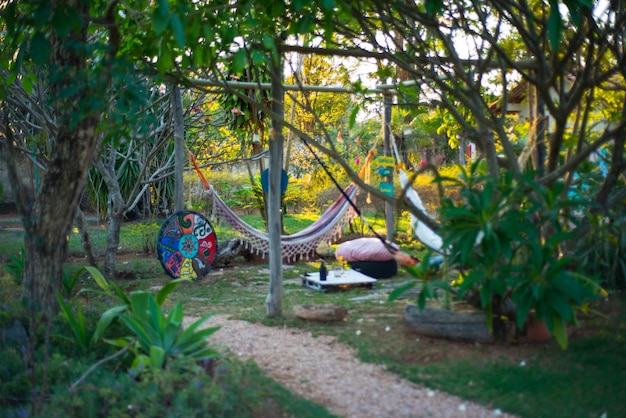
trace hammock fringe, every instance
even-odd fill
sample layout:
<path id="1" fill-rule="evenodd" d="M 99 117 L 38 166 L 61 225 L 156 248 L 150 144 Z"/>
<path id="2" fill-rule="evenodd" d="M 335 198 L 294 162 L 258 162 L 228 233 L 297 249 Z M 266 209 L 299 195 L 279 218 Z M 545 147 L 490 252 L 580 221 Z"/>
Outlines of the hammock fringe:
<path id="1" fill-rule="evenodd" d="M 304 229 L 294 234 L 281 236 L 281 242 L 283 258 L 290 262 L 294 260 L 309 260 L 315 253 L 318 246 L 323 242 L 329 243 L 341 237 L 344 227 L 358 215 L 349 203 L 357 194 L 358 189 L 355 184 L 351 184 L 345 191 L 349 200 L 342 194 L 315 222 Z M 269 256 L 269 235 L 251 226 L 241 219 L 233 210 L 229 208 L 211 185 L 208 190 L 213 202 L 213 210 L 211 216 L 229 224 L 233 229 L 241 235 L 244 241 L 244 247 L 265 259 Z"/>

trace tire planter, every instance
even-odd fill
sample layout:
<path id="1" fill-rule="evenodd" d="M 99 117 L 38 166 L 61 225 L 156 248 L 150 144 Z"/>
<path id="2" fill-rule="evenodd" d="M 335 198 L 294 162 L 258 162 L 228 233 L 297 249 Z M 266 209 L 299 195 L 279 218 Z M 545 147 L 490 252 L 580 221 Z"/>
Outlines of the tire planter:
<path id="1" fill-rule="evenodd" d="M 459 312 L 427 307 L 421 310 L 415 305 L 406 305 L 404 316 L 404 321 L 406 328 L 413 332 L 430 337 L 440 338 L 460 341 L 484 343 L 494 343 L 494 338 L 493 334 L 489 332 L 486 319 L 484 313 L 471 313 Z"/>
<path id="2" fill-rule="evenodd" d="M 215 231 L 209 221 L 199 213 L 185 210 L 176 213 L 167 218 L 160 230 L 157 240 L 157 255 L 166 273 L 175 279 L 179 278 L 195 280 L 200 279 L 207 275 L 213 267 L 218 249 Z"/>

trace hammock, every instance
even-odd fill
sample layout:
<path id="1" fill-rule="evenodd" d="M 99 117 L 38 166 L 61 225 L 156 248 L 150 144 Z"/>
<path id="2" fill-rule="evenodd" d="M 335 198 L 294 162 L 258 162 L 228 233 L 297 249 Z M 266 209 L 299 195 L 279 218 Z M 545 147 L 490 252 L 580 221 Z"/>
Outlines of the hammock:
<path id="1" fill-rule="evenodd" d="M 315 222 L 299 232 L 288 235 L 281 235 L 281 244 L 283 256 L 289 262 L 312 258 L 320 243 L 333 241 L 340 237 L 345 226 L 357 215 L 345 195 L 351 200 L 355 199 L 358 188 L 356 184 L 352 184 L 345 189 L 345 193 L 340 196 Z M 213 200 L 213 213 L 226 222 L 245 238 L 244 246 L 248 249 L 265 258 L 269 255 L 269 234 L 254 228 L 239 217 L 221 198 L 211 185 L 209 190 Z"/>
<path id="2" fill-rule="evenodd" d="M 353 203 L 358 190 L 357 185 L 353 183 L 347 187 L 339 197 L 315 222 L 299 232 L 289 235 L 281 235 L 281 245 L 283 257 L 289 262 L 312 258 L 320 243 L 333 241 L 339 238 L 345 226 L 358 215 Z M 192 153 L 189 152 L 191 161 L 206 190 L 210 193 L 213 200 L 213 214 L 220 218 L 242 235 L 245 241 L 244 246 L 248 249 L 265 258 L 269 256 L 269 234 L 253 227 L 240 218 L 221 198 L 217 192 L 208 182 L 201 171 Z M 375 152 L 370 151 L 359 174 L 362 179 Z"/>
<path id="3" fill-rule="evenodd" d="M 424 223 L 419 220 L 415 215 L 411 214 L 410 217 L 410 224 L 418 240 L 433 250 L 440 253 L 442 252 L 443 242 L 442 238 L 434 231 Z M 398 169 L 400 182 L 402 187 L 406 192 L 405 197 L 418 209 L 425 215 L 429 216 L 416 190 L 409 184 L 409 180 L 407 175 L 402 169 Z"/>
<path id="4" fill-rule="evenodd" d="M 410 214 L 410 224 L 418 240 L 433 250 L 439 253 L 443 253 L 443 239 L 427 225 L 419 220 L 415 215 Z M 395 138 L 392 134 L 392 146 L 398 166 L 399 178 L 402 189 L 406 190 L 405 197 L 419 210 L 426 216 L 430 217 L 417 191 L 410 184 L 408 176 L 401 167 L 400 162 L 401 161 L 397 147 Z"/>

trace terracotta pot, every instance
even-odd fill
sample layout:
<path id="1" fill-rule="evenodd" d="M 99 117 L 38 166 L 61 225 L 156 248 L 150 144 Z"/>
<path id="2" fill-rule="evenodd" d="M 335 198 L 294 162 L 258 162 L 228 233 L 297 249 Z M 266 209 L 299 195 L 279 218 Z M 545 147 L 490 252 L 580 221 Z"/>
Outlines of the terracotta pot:
<path id="1" fill-rule="evenodd" d="M 527 336 L 529 341 L 538 342 L 546 342 L 550 340 L 551 334 L 544 320 L 538 320 L 535 316 L 534 312 L 530 312 L 528 315 L 527 324 Z"/>

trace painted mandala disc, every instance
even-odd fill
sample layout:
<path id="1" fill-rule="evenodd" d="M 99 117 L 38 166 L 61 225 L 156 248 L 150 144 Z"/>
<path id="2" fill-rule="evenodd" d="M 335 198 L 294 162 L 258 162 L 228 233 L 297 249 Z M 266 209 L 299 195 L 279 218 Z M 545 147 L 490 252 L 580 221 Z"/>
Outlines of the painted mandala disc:
<path id="1" fill-rule="evenodd" d="M 211 224 L 204 216 L 192 211 L 181 211 L 172 215 L 165 221 L 160 230 L 157 241 L 157 255 L 165 271 L 173 278 L 200 279 L 210 272 L 213 267 L 217 251 L 217 237 Z"/>

